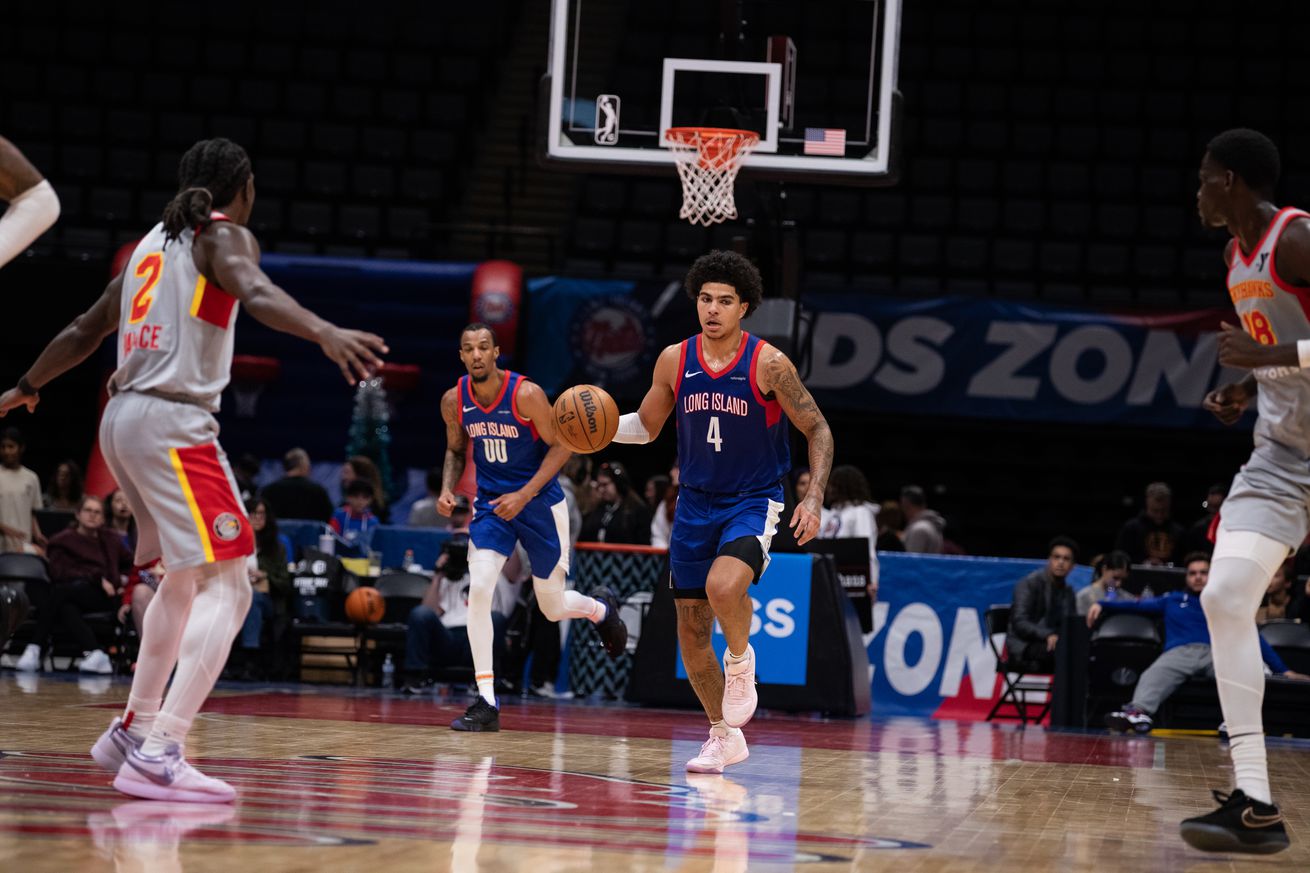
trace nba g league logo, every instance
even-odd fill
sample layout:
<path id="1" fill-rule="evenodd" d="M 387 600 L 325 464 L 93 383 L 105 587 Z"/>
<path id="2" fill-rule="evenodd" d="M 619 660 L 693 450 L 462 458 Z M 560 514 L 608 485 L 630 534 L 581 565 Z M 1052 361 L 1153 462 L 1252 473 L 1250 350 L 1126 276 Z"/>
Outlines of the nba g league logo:
<path id="1" fill-rule="evenodd" d="M 653 318 L 643 305 L 627 297 L 615 296 L 595 299 L 580 305 L 574 315 L 571 327 L 571 346 L 576 366 L 580 367 L 588 379 L 603 385 L 618 385 L 650 378 L 646 372 L 654 339 Z"/>

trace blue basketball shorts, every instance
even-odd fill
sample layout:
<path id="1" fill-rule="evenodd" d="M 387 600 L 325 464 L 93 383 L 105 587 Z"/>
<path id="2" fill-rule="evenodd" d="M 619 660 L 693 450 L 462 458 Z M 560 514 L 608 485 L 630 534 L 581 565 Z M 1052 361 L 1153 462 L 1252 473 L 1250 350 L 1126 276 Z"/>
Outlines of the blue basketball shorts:
<path id="1" fill-rule="evenodd" d="M 741 538 L 752 537 L 758 540 L 763 554 L 763 569 L 768 566 L 771 540 L 784 507 L 782 486 L 778 484 L 756 492 L 732 494 L 716 494 L 685 487 L 679 490 L 670 537 L 670 568 L 675 597 L 704 597 L 704 590 L 710 566 L 726 545 Z"/>
<path id="2" fill-rule="evenodd" d="M 529 502 L 514 519 L 507 521 L 496 515 L 490 502 L 495 496 L 479 492 L 474 502 L 474 513 L 469 528 L 470 543 L 474 548 L 492 551 L 505 556 L 512 555 L 516 542 L 522 544 L 528 556 L 533 577 L 548 578 L 556 566 L 561 566 L 567 574 L 569 563 L 569 520 L 566 502 L 561 499 L 551 505 L 540 495 Z"/>

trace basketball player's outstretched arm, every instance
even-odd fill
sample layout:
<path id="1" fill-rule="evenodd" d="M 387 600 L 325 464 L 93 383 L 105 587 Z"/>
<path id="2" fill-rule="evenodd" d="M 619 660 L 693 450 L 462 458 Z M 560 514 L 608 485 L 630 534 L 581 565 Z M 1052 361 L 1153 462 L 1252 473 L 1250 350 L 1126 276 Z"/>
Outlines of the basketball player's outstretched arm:
<path id="1" fill-rule="evenodd" d="M 1266 367 L 1305 367 L 1310 361 L 1310 339 L 1265 345 L 1261 343 L 1240 328 L 1223 322 L 1219 338 L 1219 362 L 1226 366 L 1250 369 Z M 1278 241 L 1274 255 L 1276 272 L 1285 282 L 1310 290 L 1310 221 L 1298 220 L 1287 225 Z M 1222 386 L 1207 395 L 1203 405 L 1226 425 L 1236 422 L 1256 395 L 1257 383 L 1253 375 L 1248 375 L 1243 381 Z M 1231 243 L 1224 257 L 1231 262 Z"/>
<path id="2" fill-rule="evenodd" d="M 573 453 L 556 440 L 552 408 L 543 390 L 537 385 L 525 379 L 518 386 L 515 400 L 518 410 L 532 421 L 540 437 L 550 448 L 541 463 L 537 472 L 521 489 L 498 497 L 491 501 L 495 514 L 505 520 L 511 520 L 550 482 L 555 480 L 563 466 Z"/>
<path id="3" fill-rule="evenodd" d="M 0 137 L 0 199 L 10 204 L 8 209 L 0 218 L 0 267 L 24 250 L 57 220 L 60 210 L 58 197 L 50 185 L 27 159 L 20 150 L 4 137 Z"/>
<path id="4" fill-rule="evenodd" d="M 826 485 L 832 465 L 834 444 L 830 428 L 810 393 L 802 383 L 794 366 L 784 353 L 769 345 L 760 356 L 756 378 L 761 391 L 765 394 L 774 394 L 792 424 L 805 434 L 808 442 L 811 485 L 806 497 L 797 507 L 790 522 L 800 546 L 817 536 Z"/>
<path id="5" fill-rule="evenodd" d="M 447 446 L 443 464 L 442 489 L 435 506 L 440 515 L 450 517 L 456 504 L 454 490 L 462 477 L 466 465 L 467 435 L 460 422 L 460 409 L 461 403 L 458 387 L 453 387 L 444 394 L 441 401 L 441 413 L 446 426 Z"/>
<path id="6" fill-rule="evenodd" d="M 643 444 L 653 441 L 658 435 L 675 406 L 675 388 L 680 351 L 678 344 L 668 346 L 662 351 L 655 364 L 651 386 L 640 405 L 638 412 L 622 415 L 614 441 L 627 444 Z"/>
<path id="7" fill-rule="evenodd" d="M 122 273 L 108 283 L 103 293 L 87 311 L 78 316 L 54 337 L 15 386 L 0 395 L 0 417 L 20 406 L 26 406 L 29 412 L 33 411 L 39 401 L 38 391 L 50 381 L 80 363 L 99 347 L 102 341 L 117 330 L 123 279 Z"/>
<path id="8" fill-rule="evenodd" d="M 383 339 L 371 333 L 337 327 L 304 308 L 267 276 L 259 266 L 259 246 L 254 236 L 247 228 L 227 222 L 216 222 L 199 238 L 194 251 L 196 266 L 208 279 L 240 301 L 254 318 L 269 327 L 319 344 L 325 355 L 337 365 L 348 383 L 369 378 L 383 364 L 379 356 L 389 350 Z"/>

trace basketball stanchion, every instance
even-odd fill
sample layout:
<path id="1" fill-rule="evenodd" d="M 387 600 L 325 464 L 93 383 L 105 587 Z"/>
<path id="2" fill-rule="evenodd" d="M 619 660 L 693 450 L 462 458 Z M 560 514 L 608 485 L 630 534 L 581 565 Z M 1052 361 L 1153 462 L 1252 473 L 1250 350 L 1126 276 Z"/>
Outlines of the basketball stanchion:
<path id="1" fill-rule="evenodd" d="M 609 658 L 593 623 L 575 620 L 570 627 L 571 644 L 569 659 L 570 684 L 575 695 L 582 698 L 597 696 L 609 699 L 623 699 L 632 667 L 632 659 L 656 586 L 667 573 L 667 549 L 648 546 L 595 543 L 577 543 L 573 554 L 572 567 L 576 590 L 586 593 L 600 585 L 607 585 L 615 592 L 620 604 L 620 614 L 629 632 L 626 651 L 617 658 Z"/>

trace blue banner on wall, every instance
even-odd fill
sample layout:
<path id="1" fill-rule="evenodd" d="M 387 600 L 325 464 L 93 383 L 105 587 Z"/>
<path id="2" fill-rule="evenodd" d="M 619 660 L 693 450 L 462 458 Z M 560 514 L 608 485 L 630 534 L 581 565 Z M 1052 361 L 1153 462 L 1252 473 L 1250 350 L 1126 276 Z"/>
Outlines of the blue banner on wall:
<path id="1" fill-rule="evenodd" d="M 1231 310 L 1219 308 L 1140 315 L 966 298 L 908 301 L 858 293 L 823 293 L 804 295 L 798 365 L 808 385 L 824 407 L 977 417 L 1181 427 L 1218 426 L 1199 406 L 1208 390 L 1239 375 L 1218 366 L 1216 330 L 1224 318 L 1236 322 Z M 678 281 L 590 281 L 548 276 L 528 285 L 532 325 L 525 369 L 551 394 L 583 380 L 604 386 L 622 401 L 639 398 L 649 385 L 651 366 L 660 349 L 699 331 L 695 310 Z"/>
<path id="2" fill-rule="evenodd" d="M 750 643 L 755 652 L 757 680 L 765 684 L 805 685 L 808 662 L 808 631 L 810 627 L 811 574 L 812 558 L 807 554 L 780 554 L 773 556 L 759 584 L 751 588 L 752 604 L 754 608 L 750 634 Z M 716 619 L 711 643 L 720 661 L 726 648 L 726 640 Z M 687 678 L 679 647 L 677 652 L 676 675 L 681 679 Z"/>
<path id="3" fill-rule="evenodd" d="M 1042 560 L 934 556 L 899 553 L 880 553 L 879 601 L 874 608 L 874 633 L 868 648 L 872 670 L 872 697 L 874 714 L 932 715 L 947 707 L 957 718 L 977 709 L 985 715 L 997 687 L 996 660 L 988 644 L 982 617 L 992 604 L 1010 604 L 1015 583 L 1046 563 Z M 1091 567 L 1077 566 L 1068 579 L 1076 590 L 1091 582 Z"/>

